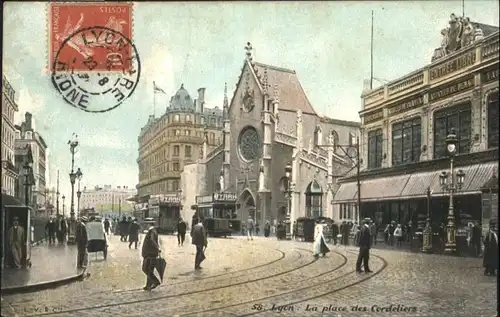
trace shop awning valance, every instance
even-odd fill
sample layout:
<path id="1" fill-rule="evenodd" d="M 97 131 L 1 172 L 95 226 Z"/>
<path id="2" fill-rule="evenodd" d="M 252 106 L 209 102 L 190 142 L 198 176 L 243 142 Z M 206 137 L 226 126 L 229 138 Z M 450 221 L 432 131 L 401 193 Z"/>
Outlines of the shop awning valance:
<path id="1" fill-rule="evenodd" d="M 361 181 L 361 201 L 388 200 L 401 200 L 426 197 L 428 188 L 430 188 L 433 196 L 444 196 L 449 194 L 440 187 L 439 175 L 443 170 L 420 172 L 404 175 L 378 178 Z M 464 183 L 461 189 L 454 195 L 461 195 L 480 194 L 483 187 L 492 177 L 498 169 L 498 162 L 488 162 L 479 164 L 457 167 L 454 172 L 460 169 L 464 171 L 465 175 Z M 336 194 L 333 203 L 354 202 L 357 200 L 357 187 L 356 182 L 342 183 Z"/>

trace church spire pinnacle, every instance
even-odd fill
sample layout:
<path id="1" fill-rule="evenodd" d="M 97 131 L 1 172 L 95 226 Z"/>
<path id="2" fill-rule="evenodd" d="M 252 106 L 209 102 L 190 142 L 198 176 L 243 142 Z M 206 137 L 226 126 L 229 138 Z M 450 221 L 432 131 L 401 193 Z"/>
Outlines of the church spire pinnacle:
<path id="1" fill-rule="evenodd" d="M 252 48 L 253 50 L 251 43 L 249 42 L 248 41 L 246 47 L 245 45 L 246 55 L 246 59 L 251 62 L 253 58 L 252 55 Z"/>

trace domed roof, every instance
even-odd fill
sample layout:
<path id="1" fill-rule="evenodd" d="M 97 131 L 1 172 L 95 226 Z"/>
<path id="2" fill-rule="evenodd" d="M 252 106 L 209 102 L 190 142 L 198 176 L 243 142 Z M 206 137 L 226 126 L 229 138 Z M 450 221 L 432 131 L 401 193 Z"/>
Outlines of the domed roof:
<path id="1" fill-rule="evenodd" d="M 171 99 L 170 104 L 171 107 L 175 109 L 193 109 L 194 111 L 195 106 L 193 100 L 186 89 L 184 87 L 182 83 L 179 89 Z"/>

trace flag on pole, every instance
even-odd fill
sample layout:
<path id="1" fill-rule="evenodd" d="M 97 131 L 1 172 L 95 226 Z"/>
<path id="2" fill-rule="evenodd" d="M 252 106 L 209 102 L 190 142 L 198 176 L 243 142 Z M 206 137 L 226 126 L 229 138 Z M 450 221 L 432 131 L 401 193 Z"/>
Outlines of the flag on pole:
<path id="1" fill-rule="evenodd" d="M 162 89 L 158 87 L 155 83 L 154 81 L 153 83 L 154 87 L 154 91 L 155 95 L 157 93 L 161 93 L 166 94 L 166 92 Z"/>

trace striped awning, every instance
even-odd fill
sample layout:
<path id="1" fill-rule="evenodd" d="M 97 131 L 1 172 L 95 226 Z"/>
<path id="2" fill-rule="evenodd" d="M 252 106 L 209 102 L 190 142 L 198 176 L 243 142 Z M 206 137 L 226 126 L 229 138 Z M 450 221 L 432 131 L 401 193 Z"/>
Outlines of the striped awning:
<path id="1" fill-rule="evenodd" d="M 382 199 L 399 198 L 404 187 L 411 175 L 399 175 L 397 176 L 386 177 L 375 179 L 365 180 L 361 182 L 361 201 L 368 201 Z M 357 200 L 357 183 L 343 183 L 340 187 L 333 199 L 333 204 Z"/>
<path id="2" fill-rule="evenodd" d="M 426 197 L 427 189 L 430 188 L 433 196 L 446 196 L 450 194 L 441 188 L 439 178 L 441 171 L 432 171 L 428 172 L 418 172 L 406 175 L 376 178 L 378 179 L 365 180 L 361 182 L 361 201 L 388 200 L 401 200 Z M 498 162 L 486 162 L 488 163 L 477 164 L 454 168 L 456 172 L 461 169 L 465 174 L 464 184 L 460 190 L 455 193 L 455 195 L 460 195 L 481 194 L 481 188 L 492 176 L 498 169 Z M 342 184 L 336 194 L 333 203 L 351 202 L 356 200 L 357 196 L 357 187 L 356 182 L 352 182 Z M 449 172 L 449 169 L 445 171 Z"/>

